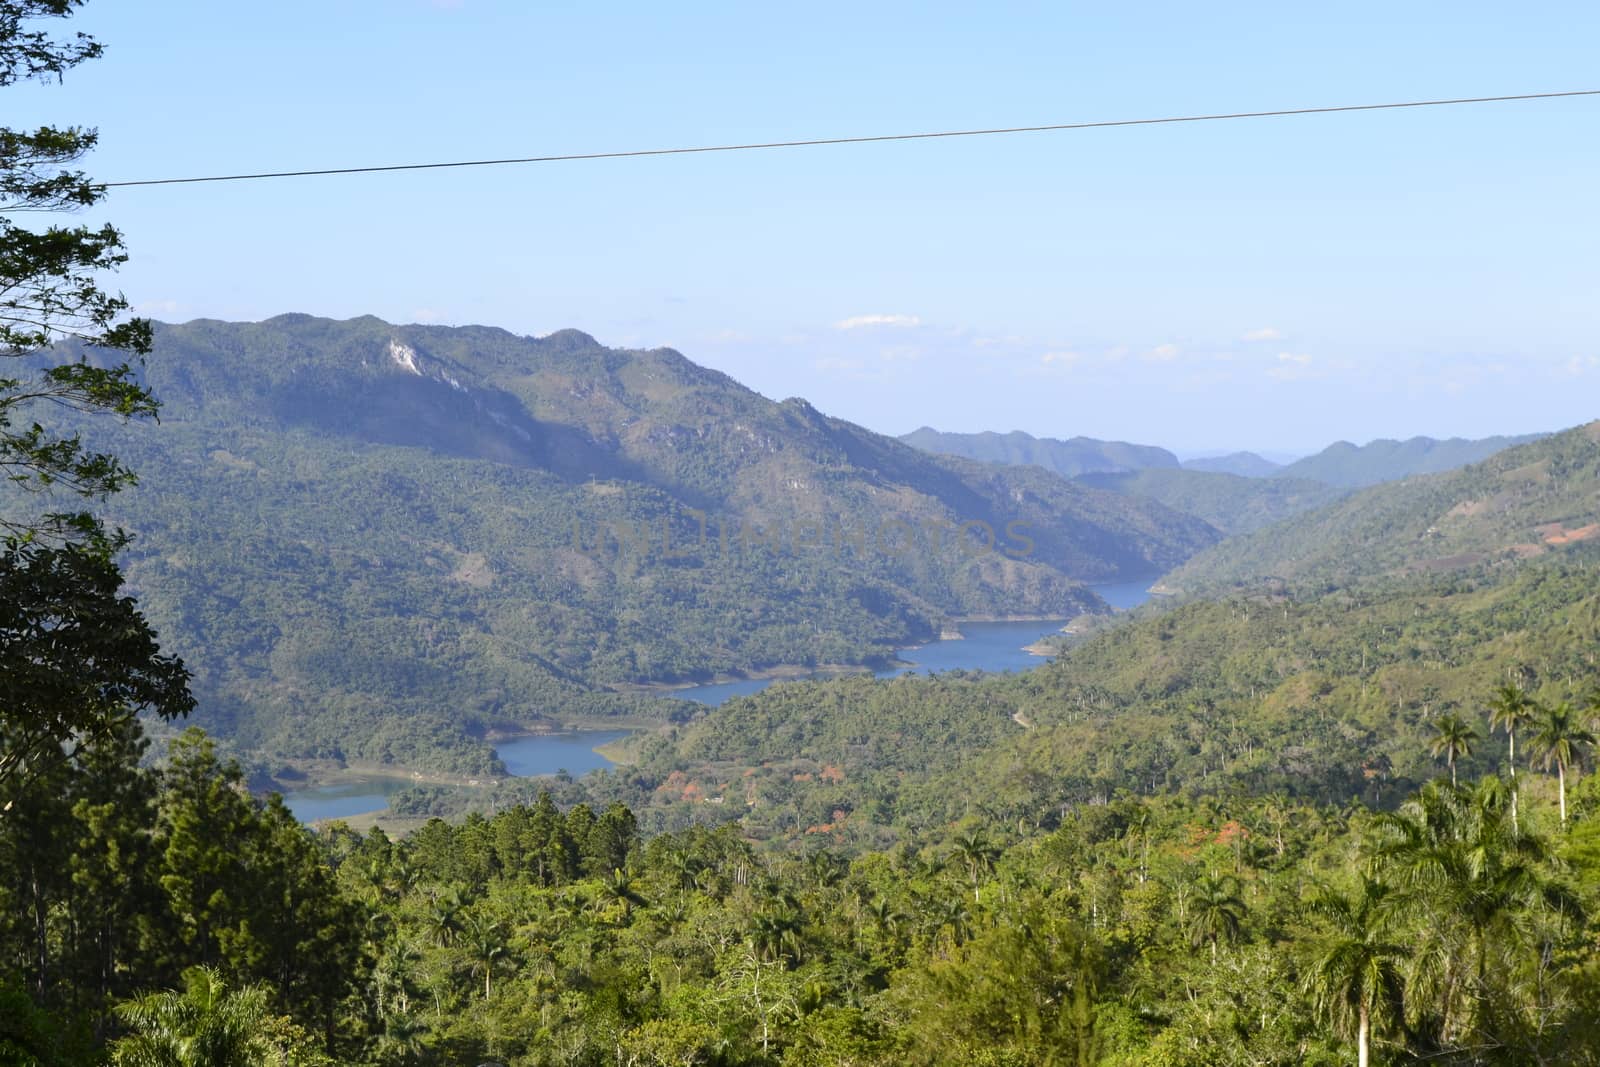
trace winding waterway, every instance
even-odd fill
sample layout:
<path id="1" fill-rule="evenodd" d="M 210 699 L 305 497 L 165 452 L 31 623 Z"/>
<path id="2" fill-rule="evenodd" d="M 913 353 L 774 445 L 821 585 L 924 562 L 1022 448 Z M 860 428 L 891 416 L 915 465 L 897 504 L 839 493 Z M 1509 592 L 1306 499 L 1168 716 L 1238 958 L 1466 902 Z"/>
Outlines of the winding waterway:
<path id="1" fill-rule="evenodd" d="M 1042 638 L 1058 632 L 1066 620 L 963 623 L 961 639 L 935 641 L 899 652 L 897 665 L 874 673 L 881 678 L 959 669 L 998 672 L 1024 670 L 1040 664 L 1041 658 L 1024 650 Z M 627 735 L 620 731 L 576 731 L 568 733 L 524 736 L 497 745 L 497 753 L 511 775 L 521 777 L 547 775 L 563 771 L 578 776 L 612 764 L 595 749 Z M 410 784 L 406 779 L 372 777 L 339 784 L 287 792 L 284 802 L 304 822 L 355 816 L 385 810 L 389 795 Z M 734 697 L 758 692 L 775 682 L 769 678 L 709 684 L 671 691 L 673 697 L 716 706 Z M 1096 592 L 1114 609 L 1125 610 L 1147 601 L 1151 579 L 1093 586 Z"/>

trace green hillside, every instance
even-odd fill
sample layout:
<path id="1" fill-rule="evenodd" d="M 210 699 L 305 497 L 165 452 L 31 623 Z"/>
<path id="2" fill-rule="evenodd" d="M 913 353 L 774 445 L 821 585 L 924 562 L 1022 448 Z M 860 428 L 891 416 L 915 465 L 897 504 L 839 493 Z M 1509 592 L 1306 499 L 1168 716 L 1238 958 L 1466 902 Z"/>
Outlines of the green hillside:
<path id="1" fill-rule="evenodd" d="M 1506 563 L 1543 556 L 1600 533 L 1600 429 L 1598 422 L 1499 452 L 1482 463 L 1456 471 L 1372 487 L 1319 510 L 1308 512 L 1244 537 L 1231 539 L 1201 554 L 1163 579 L 1172 591 L 1195 593 L 1271 579 L 1339 584 L 1381 575 L 1450 570 L 1481 564 Z"/>
<path id="2" fill-rule="evenodd" d="M 1280 468 L 1272 474 L 1276 477 L 1308 479 L 1343 488 L 1360 488 L 1416 475 L 1444 472 L 1481 461 L 1506 448 L 1536 440 L 1541 434 L 1516 436 L 1498 436 L 1473 440 L 1454 438 L 1442 440 L 1419 436 L 1403 441 L 1379 439 L 1360 446 L 1341 440 L 1313 456 L 1308 456 Z"/>
<path id="3" fill-rule="evenodd" d="M 1485 694 L 1510 677 L 1547 699 L 1562 700 L 1592 674 L 1590 659 L 1600 634 L 1600 593 L 1592 580 L 1600 543 L 1514 571 L 1482 567 L 1468 574 L 1420 575 L 1364 590 L 1295 601 L 1273 596 L 1239 596 L 1193 603 L 1105 631 L 1032 672 L 999 676 L 962 672 L 879 681 L 861 678 L 780 684 L 712 710 L 646 751 L 636 766 L 589 780 L 595 796 L 632 803 L 650 825 L 667 827 L 733 819 L 756 837 L 801 838 L 816 824 L 845 824 L 845 839 L 874 845 L 972 814 L 994 825 L 1050 822 L 1053 812 L 1118 794 L 1286 795 L 1321 803 L 1386 805 L 1437 772 L 1427 747 L 1433 723 L 1450 711 L 1479 721 Z M 1505 752 L 1501 738 L 1483 743 L 1462 769 L 1472 775 L 1495 767 Z"/>
<path id="4" fill-rule="evenodd" d="M 1293 515 L 1327 504 L 1345 495 L 1347 491 L 1304 479 L 1254 477 L 1186 469 L 1149 469 L 1131 472 L 1084 474 L 1077 479 L 1081 484 L 1155 501 L 1201 519 L 1228 536 L 1251 532 Z"/>
<path id="5" fill-rule="evenodd" d="M 1039 466 L 1068 478 L 1091 472 L 1115 472 L 1154 468 L 1175 468 L 1179 465 L 1176 455 L 1157 447 L 1079 437 L 1063 440 L 1036 437 L 1020 431 L 1005 433 L 947 433 L 923 427 L 899 439 L 905 443 L 929 452 L 959 456 L 989 463 Z"/>
<path id="6" fill-rule="evenodd" d="M 1006 469 L 926 454 L 791 400 L 776 404 L 672 351 L 616 352 L 573 330 L 533 340 L 486 328 L 396 327 L 368 317 L 342 322 L 286 315 L 260 323 L 197 322 L 159 328 L 147 376 L 164 403 L 161 425 L 85 429 L 141 473 L 142 485 L 114 499 L 108 515 L 137 535 L 127 573 L 167 645 L 195 668 L 201 723 L 250 749 L 286 757 L 323 756 L 484 770 L 489 749 L 474 739 L 496 726 L 535 726 L 610 715 L 663 715 L 665 706 L 615 694 L 615 686 L 709 677 L 779 665 L 863 664 L 932 635 L 952 616 L 1074 613 L 1104 609 L 1082 583 L 1165 570 L 1217 539 L 1210 527 L 1157 505 L 1074 485 L 1038 469 Z"/>
<path id="7" fill-rule="evenodd" d="M 1267 477 L 1281 469 L 1283 464 L 1271 461 L 1253 452 L 1243 451 L 1228 454 L 1187 460 L 1181 464 L 1184 469 L 1194 471 L 1231 474 L 1246 477 Z"/>

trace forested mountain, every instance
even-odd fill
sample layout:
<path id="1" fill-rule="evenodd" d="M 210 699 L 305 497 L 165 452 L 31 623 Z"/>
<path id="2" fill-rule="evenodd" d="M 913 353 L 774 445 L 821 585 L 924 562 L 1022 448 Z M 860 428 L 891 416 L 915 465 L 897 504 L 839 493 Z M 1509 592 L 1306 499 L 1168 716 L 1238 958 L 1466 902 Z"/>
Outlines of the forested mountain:
<path id="1" fill-rule="evenodd" d="M 992 825 L 1050 822 L 1050 813 L 1122 794 L 1286 795 L 1334 806 L 1357 800 L 1381 808 L 1437 773 L 1428 743 L 1445 715 L 1482 719 L 1485 696 L 1509 677 L 1547 701 L 1585 691 L 1600 630 L 1600 593 L 1593 580 L 1600 542 L 1512 570 L 1486 567 L 1449 575 L 1420 574 L 1350 594 L 1233 596 L 1188 604 L 1099 633 L 1039 669 L 1012 676 L 958 672 L 880 682 L 856 678 L 780 684 L 723 705 L 646 749 L 637 764 L 585 780 L 594 800 L 626 800 L 652 828 L 738 819 L 743 833 L 766 839 L 801 840 L 811 833 L 874 848 L 972 814 Z M 1504 738 L 1478 745 L 1461 770 L 1474 776 L 1500 763 Z"/>
<path id="2" fill-rule="evenodd" d="M 929 452 L 959 456 L 990 463 L 1039 466 L 1069 478 L 1092 472 L 1119 472 L 1153 468 L 1175 468 L 1179 466 L 1178 458 L 1167 450 L 1158 447 L 1094 439 L 1080 436 L 1065 440 L 1035 437 L 1023 432 L 946 433 L 923 427 L 899 439 L 905 443 Z"/>
<path id="3" fill-rule="evenodd" d="M 1536 440 L 1541 434 L 1515 436 L 1497 436 L 1473 440 L 1454 438 L 1442 440 L 1419 436 L 1403 441 L 1379 439 L 1360 446 L 1340 441 L 1315 454 L 1281 467 L 1273 475 L 1279 477 L 1309 479 L 1344 488 L 1360 488 L 1415 475 L 1444 472 L 1481 461 L 1506 448 Z"/>
<path id="4" fill-rule="evenodd" d="M 1228 540 L 1194 559 L 1164 579 L 1171 590 L 1193 593 L 1273 579 L 1341 584 L 1375 576 L 1423 571 L 1446 571 L 1479 564 L 1506 563 L 1541 556 L 1600 534 L 1600 423 L 1593 423 L 1498 452 L 1486 461 L 1464 469 L 1371 487 L 1319 510 L 1308 512 L 1245 537 Z"/>
<path id="5" fill-rule="evenodd" d="M 1078 437 L 1067 441 L 1034 438 L 1022 432 L 965 434 L 943 433 L 924 427 L 900 439 L 929 452 L 958 455 L 995 464 L 1043 466 L 1085 485 L 1157 502 L 1202 520 L 1227 536 L 1251 532 L 1303 511 L 1325 505 L 1354 490 L 1416 475 L 1451 470 L 1486 458 L 1506 448 L 1538 439 L 1540 435 L 1439 440 L 1419 436 L 1406 441 L 1377 440 L 1361 447 L 1340 441 L 1319 453 L 1282 466 L 1249 451 L 1182 462 L 1165 449 Z"/>
<path id="6" fill-rule="evenodd" d="M 1205 457 L 1183 461 L 1182 467 L 1187 470 L 1231 474 L 1246 477 L 1266 477 L 1278 471 L 1284 465 L 1267 459 L 1253 452 L 1243 451 L 1224 455 Z"/>
<path id="7" fill-rule="evenodd" d="M 341 322 L 294 315 L 251 324 L 204 321 L 158 327 L 147 378 L 164 403 L 161 424 L 92 434 L 141 473 L 142 485 L 116 498 L 109 516 L 136 534 L 127 575 L 168 646 L 195 668 L 200 722 L 250 747 L 269 752 L 439 764 L 441 749 L 457 747 L 456 770 L 481 768 L 488 749 L 465 740 L 494 725 L 645 711 L 609 689 L 623 683 L 696 678 L 778 664 L 862 663 L 933 634 L 953 615 L 1069 615 L 1102 607 L 1081 582 L 1164 571 L 1217 538 L 1206 524 L 1157 505 L 1075 485 L 1046 472 L 933 456 L 816 411 L 800 399 L 775 403 L 671 351 L 613 351 L 572 330 L 533 340 L 493 329 L 394 326 L 369 317 Z"/>
<path id="8" fill-rule="evenodd" d="M 1201 519 L 1228 536 L 1254 531 L 1293 515 L 1336 501 L 1349 491 L 1305 479 L 1249 477 L 1236 474 L 1188 469 L 1149 469 L 1131 472 L 1084 474 L 1076 480 L 1084 485 L 1148 499 Z"/>

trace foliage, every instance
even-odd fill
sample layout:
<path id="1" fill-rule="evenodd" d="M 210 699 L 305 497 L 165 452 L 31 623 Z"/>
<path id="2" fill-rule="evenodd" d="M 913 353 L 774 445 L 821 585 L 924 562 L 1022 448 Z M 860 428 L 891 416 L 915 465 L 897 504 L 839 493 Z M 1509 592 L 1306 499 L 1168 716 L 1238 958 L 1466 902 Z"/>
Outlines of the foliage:
<path id="1" fill-rule="evenodd" d="M 1186 469 L 1148 469 L 1124 473 L 1088 474 L 1078 478 L 1082 484 L 1155 501 L 1181 512 L 1196 516 L 1229 536 L 1253 532 L 1296 514 L 1331 504 L 1348 492 L 1303 478 L 1265 478 Z"/>
<path id="2" fill-rule="evenodd" d="M 1596 548 L 1579 545 L 1559 556 L 1465 575 L 1424 575 L 1319 597 L 1237 596 L 1141 614 L 1079 644 L 1037 671 L 999 677 L 956 671 L 933 676 L 784 683 L 726 704 L 641 745 L 633 764 L 583 779 L 588 798 L 627 801 L 650 829 L 736 819 L 752 836 L 874 845 L 973 815 L 1000 826 L 1055 826 L 1064 811 L 1126 791 L 1262 797 L 1274 794 L 1387 808 L 1437 772 L 1427 750 L 1441 717 L 1456 715 L 1485 737 L 1453 758 L 1459 773 L 1472 777 L 1496 767 L 1509 776 L 1507 735 L 1489 736 L 1485 696 L 1515 677 L 1535 702 L 1551 706 L 1580 689 L 1600 634 L 1600 600 L 1593 583 Z M 1515 748 L 1526 772 L 1530 729 L 1522 729 Z"/>
<path id="3" fill-rule="evenodd" d="M 0 549 L 0 777 L 0 786 L 11 779 L 37 774 L 68 752 L 119 731 L 132 716 L 147 709 L 168 720 L 185 714 L 193 707 L 186 667 L 174 657 L 161 654 L 155 636 L 130 598 L 119 595 L 123 575 L 102 550 L 78 545 L 58 547 L 13 544 Z"/>
<path id="4" fill-rule="evenodd" d="M 1599 532 L 1593 501 L 1600 482 L 1600 424 L 1590 424 L 1508 448 L 1464 469 L 1378 485 L 1202 552 L 1165 579 L 1167 586 L 1193 594 L 1243 587 L 1255 589 L 1282 583 L 1307 588 L 1350 587 L 1382 577 L 1431 572 L 1448 573 L 1483 566 L 1515 567 L 1522 560 L 1563 552 Z"/>
<path id="5" fill-rule="evenodd" d="M 123 350 L 138 356 L 150 350 L 150 326 L 141 319 L 122 320 L 128 301 L 99 289 L 97 276 L 125 261 L 120 235 L 113 227 L 59 226 L 33 231 L 12 220 L 14 213 L 75 211 L 98 203 L 105 191 L 71 166 L 95 146 L 96 132 L 78 127 L 44 127 L 33 130 L 0 129 L 0 357 L 15 367 L 0 373 L 0 471 L 16 486 L 38 490 L 63 489 L 80 498 L 99 499 L 132 482 L 132 473 L 111 455 L 88 450 L 78 433 L 47 430 L 38 420 L 40 410 L 55 407 L 81 412 L 109 412 L 125 417 L 152 416 L 157 408 L 151 392 L 138 382 L 131 363 L 101 366 L 82 359 L 64 361 L 38 358 L 36 354 L 69 337 L 104 352 Z M 62 40 L 33 27 L 33 20 L 68 17 L 83 0 L 7 0 L 0 4 L 0 89 L 23 79 L 57 80 L 69 69 L 100 54 L 100 44 L 81 34 Z M 85 510 L 0 516 L 0 527 L 13 536 L 49 535 L 108 539 L 99 521 Z"/>
<path id="6" fill-rule="evenodd" d="M 1165 449 L 1122 442 L 1101 441 L 1080 436 L 1067 440 L 1034 437 L 1020 431 L 1005 433 L 947 433 L 923 427 L 899 439 L 905 443 L 926 451 L 959 456 L 988 463 L 1039 466 L 1068 478 L 1099 472 L 1123 472 L 1147 469 L 1177 469 L 1179 460 Z"/>
<path id="7" fill-rule="evenodd" d="M 1334 487 L 1354 489 L 1414 476 L 1443 472 L 1480 462 L 1507 448 L 1537 440 L 1542 434 L 1516 436 L 1495 436 L 1479 439 L 1413 437 L 1407 440 L 1377 439 L 1360 446 L 1341 441 L 1329 446 L 1320 452 L 1297 460 L 1274 472 L 1274 477 L 1312 480 Z"/>
<path id="8" fill-rule="evenodd" d="M 168 402 L 160 428 L 129 424 L 114 441 L 145 481 L 116 498 L 113 519 L 140 537 L 127 557 L 130 578 L 168 645 L 195 666 L 198 723 L 263 758 L 372 760 L 475 776 L 495 769 L 483 737 L 498 727 L 546 727 L 601 719 L 662 720 L 675 709 L 616 691 L 640 683 L 703 680 L 776 665 L 874 664 L 964 615 L 1072 616 L 1099 605 L 1080 582 L 1165 570 L 1217 537 L 1205 524 L 1150 503 L 1076 486 L 1039 469 L 1000 469 L 920 452 L 792 401 L 774 403 L 670 351 L 616 352 L 570 330 L 537 340 L 481 328 L 440 328 L 284 316 L 256 324 L 201 322 L 159 327 L 145 382 Z M 987 523 L 998 547 L 976 553 L 955 535 L 960 522 Z M 1032 548 L 1004 532 L 1011 521 L 1026 522 Z"/>

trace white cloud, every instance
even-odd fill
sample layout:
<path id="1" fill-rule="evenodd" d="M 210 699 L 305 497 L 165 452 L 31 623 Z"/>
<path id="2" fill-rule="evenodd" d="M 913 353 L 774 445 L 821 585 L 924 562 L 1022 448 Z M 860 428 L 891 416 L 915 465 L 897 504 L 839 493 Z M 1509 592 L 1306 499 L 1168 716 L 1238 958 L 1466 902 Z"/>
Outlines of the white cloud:
<path id="1" fill-rule="evenodd" d="M 145 316 L 173 318 L 179 313 L 181 306 L 176 300 L 166 299 L 140 302 L 134 309 L 137 314 Z"/>
<path id="2" fill-rule="evenodd" d="M 1267 371 L 1268 376 L 1279 381 L 1293 381 L 1315 376 L 1319 373 L 1313 370 L 1313 357 L 1304 353 L 1279 352 L 1276 358 L 1277 364 Z"/>
<path id="3" fill-rule="evenodd" d="M 1178 357 L 1181 350 L 1177 345 L 1168 343 L 1159 345 L 1149 351 L 1144 358 L 1151 361 L 1164 362 L 1170 362 Z"/>
<path id="4" fill-rule="evenodd" d="M 1039 361 L 1042 365 L 1071 366 L 1082 360 L 1082 354 L 1071 351 L 1051 351 L 1041 355 Z"/>
<path id="5" fill-rule="evenodd" d="M 1285 336 L 1283 332 L 1273 327 L 1268 326 L 1247 331 L 1241 339 L 1246 342 L 1274 342 L 1284 340 Z"/>
<path id="6" fill-rule="evenodd" d="M 1566 372 L 1573 376 L 1581 376 L 1600 368 L 1600 356 L 1591 355 L 1587 356 L 1572 356 L 1566 364 Z"/>
<path id="7" fill-rule="evenodd" d="M 892 314 L 865 314 L 847 318 L 835 323 L 835 328 L 841 330 L 849 330 L 866 327 L 885 327 L 906 328 L 921 325 L 921 319 L 915 315 Z"/>

